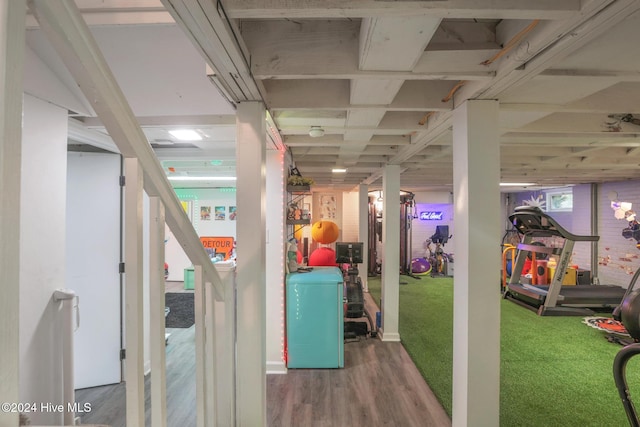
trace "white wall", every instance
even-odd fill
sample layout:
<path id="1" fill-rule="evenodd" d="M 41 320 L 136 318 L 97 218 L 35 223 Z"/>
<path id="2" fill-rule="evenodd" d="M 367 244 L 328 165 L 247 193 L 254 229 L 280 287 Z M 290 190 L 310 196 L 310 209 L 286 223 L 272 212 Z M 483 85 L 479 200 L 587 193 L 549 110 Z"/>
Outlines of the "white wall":
<path id="1" fill-rule="evenodd" d="M 349 242 L 357 242 L 359 234 L 359 208 L 358 204 L 359 200 L 359 192 L 343 192 L 342 213 L 342 225 L 340 241 Z"/>
<path id="2" fill-rule="evenodd" d="M 573 187 L 573 200 L 572 223 L 572 228 L 571 232 L 578 235 L 591 235 L 591 187 L 588 183 L 583 185 L 578 185 Z M 571 261 L 575 265 L 582 269 L 591 270 L 591 243 L 583 242 L 576 242 Z"/>
<path id="3" fill-rule="evenodd" d="M 188 214 L 198 235 L 203 236 L 236 237 L 236 221 L 230 219 L 229 206 L 236 206 L 236 193 L 235 188 L 196 188 L 192 189 L 177 189 L 176 193 L 181 201 L 190 201 L 190 210 Z M 182 281 L 184 277 L 184 269 L 192 265 L 188 258 L 167 226 L 165 230 L 166 241 L 165 259 L 169 266 L 169 274 L 168 281 Z M 223 206 L 225 210 L 225 220 L 215 220 L 215 206 Z M 206 220 L 201 217 L 201 210 L 203 206 L 211 207 L 210 219 Z"/>
<path id="4" fill-rule="evenodd" d="M 614 212 L 611 208 L 608 193 L 614 191 L 618 193 L 618 200 L 633 203 L 633 210 L 640 213 L 640 181 L 627 181 L 625 182 L 607 183 L 600 185 L 598 194 L 599 220 L 598 224 L 600 237 L 598 260 L 598 267 L 600 283 L 605 284 L 612 284 L 627 287 L 632 275 L 640 266 L 640 251 L 636 247 L 636 241 L 632 239 L 625 239 L 622 235 L 622 229 L 628 226 L 628 221 L 615 219 Z"/>
<path id="5" fill-rule="evenodd" d="M 426 204 L 430 203 L 435 204 L 449 204 L 453 203 L 453 196 L 451 192 L 446 192 L 442 191 L 438 192 L 433 191 L 431 192 L 416 192 L 414 195 L 414 199 L 416 203 L 421 203 Z"/>
<path id="6" fill-rule="evenodd" d="M 65 287 L 65 225 L 67 144 L 67 114 L 65 110 L 25 94 L 24 101 L 21 192 L 20 299 L 20 402 L 49 402 L 63 405 L 60 347 L 60 329 L 58 323 L 57 303 L 53 303 L 52 296 L 55 289 Z M 37 412 L 30 415 L 32 424 L 62 425 L 61 415 Z"/>
<path id="7" fill-rule="evenodd" d="M 267 373 L 286 373 L 286 368 L 283 357 L 285 315 L 284 310 L 284 245 L 286 239 L 284 225 L 284 192 L 283 153 L 276 151 L 266 151 L 266 198 L 267 202 L 266 221 L 266 302 L 266 361 Z"/>

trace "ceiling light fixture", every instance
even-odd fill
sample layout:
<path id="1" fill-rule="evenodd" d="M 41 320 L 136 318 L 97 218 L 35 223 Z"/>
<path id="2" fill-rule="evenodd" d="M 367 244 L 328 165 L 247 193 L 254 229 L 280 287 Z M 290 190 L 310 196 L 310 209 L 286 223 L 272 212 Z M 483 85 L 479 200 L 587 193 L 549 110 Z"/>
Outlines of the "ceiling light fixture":
<path id="1" fill-rule="evenodd" d="M 234 177 L 212 176 L 169 176 L 168 179 L 174 181 L 234 181 L 238 178 Z"/>
<path id="2" fill-rule="evenodd" d="M 309 136 L 314 137 L 319 137 L 324 136 L 325 132 L 323 128 L 320 126 L 311 126 L 311 128 L 309 131 Z"/>
<path id="3" fill-rule="evenodd" d="M 347 171 L 347 169 L 345 168 L 332 168 L 332 172 L 335 173 L 346 173 Z"/>
<path id="4" fill-rule="evenodd" d="M 169 133 L 176 138 L 181 141 L 197 141 L 202 140 L 202 136 L 194 130 L 190 129 L 177 129 L 173 130 L 170 130 Z"/>

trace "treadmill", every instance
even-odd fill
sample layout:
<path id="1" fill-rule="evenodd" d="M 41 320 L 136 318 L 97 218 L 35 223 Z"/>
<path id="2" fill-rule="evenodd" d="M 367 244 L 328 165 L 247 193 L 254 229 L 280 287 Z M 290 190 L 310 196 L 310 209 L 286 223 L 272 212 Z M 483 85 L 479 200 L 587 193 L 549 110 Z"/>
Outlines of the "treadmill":
<path id="1" fill-rule="evenodd" d="M 619 286 L 611 285 L 562 285 L 568 266 L 575 242 L 595 242 L 599 241 L 599 236 L 578 236 L 567 231 L 538 207 L 526 206 L 516 207 L 509 217 L 511 222 L 522 236 L 521 243 L 517 246 L 518 252 L 509 282 L 504 292 L 503 297 L 533 310 L 540 316 L 551 315 L 563 316 L 574 315 L 591 315 L 597 312 L 610 312 L 621 303 L 625 293 L 625 289 Z M 527 256 L 532 252 L 559 256 L 554 276 L 549 285 L 533 285 L 520 283 L 522 270 Z M 558 248 L 551 248 L 532 244 L 533 239 L 538 237 L 559 237 L 563 239 L 563 246 Z"/>

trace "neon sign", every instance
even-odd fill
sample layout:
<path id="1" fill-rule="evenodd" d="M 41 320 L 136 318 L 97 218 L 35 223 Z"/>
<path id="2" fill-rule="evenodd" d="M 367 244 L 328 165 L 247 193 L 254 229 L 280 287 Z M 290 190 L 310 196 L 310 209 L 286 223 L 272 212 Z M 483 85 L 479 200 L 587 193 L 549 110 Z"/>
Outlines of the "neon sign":
<path id="1" fill-rule="evenodd" d="M 422 220 L 442 220 L 444 212 L 440 211 L 425 211 L 420 213 L 419 219 Z"/>

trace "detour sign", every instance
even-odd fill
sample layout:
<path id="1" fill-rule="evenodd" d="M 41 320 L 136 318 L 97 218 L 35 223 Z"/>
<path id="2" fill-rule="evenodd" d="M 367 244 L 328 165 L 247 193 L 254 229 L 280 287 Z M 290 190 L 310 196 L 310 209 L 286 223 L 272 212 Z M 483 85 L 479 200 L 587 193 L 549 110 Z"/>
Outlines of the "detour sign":
<path id="1" fill-rule="evenodd" d="M 204 247 L 210 249 L 214 249 L 216 254 L 221 254 L 224 256 L 224 260 L 228 260 L 230 256 L 233 249 L 234 239 L 233 237 L 199 237 Z"/>

